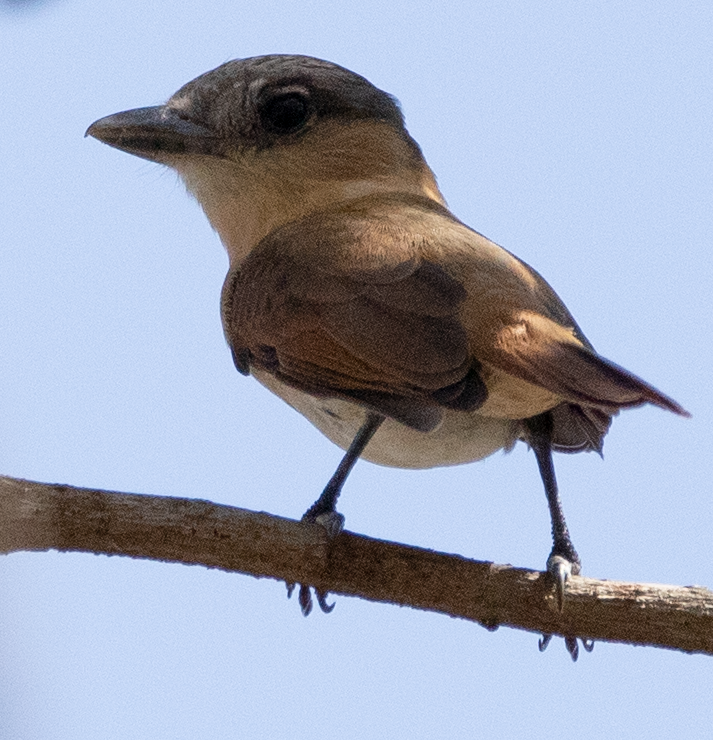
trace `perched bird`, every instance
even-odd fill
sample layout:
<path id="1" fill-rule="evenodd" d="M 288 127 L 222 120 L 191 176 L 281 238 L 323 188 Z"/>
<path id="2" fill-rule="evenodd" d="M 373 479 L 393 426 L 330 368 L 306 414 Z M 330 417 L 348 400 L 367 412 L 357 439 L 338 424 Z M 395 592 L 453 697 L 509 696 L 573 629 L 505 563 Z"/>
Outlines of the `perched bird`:
<path id="1" fill-rule="evenodd" d="M 231 61 L 187 83 L 163 105 L 126 111 L 97 120 L 86 132 L 106 144 L 175 169 L 202 207 L 229 253 L 230 267 L 222 293 L 222 323 L 238 372 L 252 376 L 305 416 L 347 454 L 305 519 L 322 523 L 335 535 L 344 524 L 335 503 L 351 468 L 359 457 L 387 466 L 425 468 L 473 462 L 524 440 L 535 452 L 550 511 L 554 544 L 546 565 L 553 576 L 561 609 L 567 578 L 582 567 L 563 518 L 551 452 L 600 451 L 612 418 L 621 409 L 650 403 L 681 415 L 688 415 L 674 400 L 596 353 L 561 300 L 539 274 L 515 256 L 459 221 L 449 210 L 417 143 L 408 134 L 397 101 L 362 77 L 335 64 L 305 56 L 273 55 Z M 302 589 L 303 610 L 309 609 L 309 590 Z"/>

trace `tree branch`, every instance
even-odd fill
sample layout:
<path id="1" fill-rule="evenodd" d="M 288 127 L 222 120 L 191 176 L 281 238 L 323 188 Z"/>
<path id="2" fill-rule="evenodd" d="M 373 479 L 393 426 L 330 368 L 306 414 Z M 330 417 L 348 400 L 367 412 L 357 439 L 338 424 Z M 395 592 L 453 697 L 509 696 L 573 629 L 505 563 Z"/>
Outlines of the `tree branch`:
<path id="1" fill-rule="evenodd" d="M 422 609 L 479 622 L 490 629 L 502 625 L 540 633 L 669 648 L 687 652 L 713 654 L 713 592 L 705 588 L 639 584 L 572 577 L 568 583 L 565 613 L 557 613 L 551 580 L 545 573 L 489 563 L 374 539 L 345 532 L 329 543 L 323 527 L 199 500 L 111 492 L 32 482 L 0 476 L 0 549 L 2 553 L 55 550 L 100 553 L 200 565 L 262 577 L 313 585 L 323 591 Z"/>

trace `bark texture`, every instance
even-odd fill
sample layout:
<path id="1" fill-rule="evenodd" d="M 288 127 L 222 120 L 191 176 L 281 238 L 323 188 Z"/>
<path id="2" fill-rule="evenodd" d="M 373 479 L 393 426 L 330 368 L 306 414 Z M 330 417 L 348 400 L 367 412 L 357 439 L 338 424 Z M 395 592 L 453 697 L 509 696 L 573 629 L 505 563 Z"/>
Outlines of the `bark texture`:
<path id="1" fill-rule="evenodd" d="M 694 653 L 713 654 L 713 592 L 703 587 L 614 582 L 574 576 L 568 583 L 564 613 L 557 612 L 552 582 L 546 573 L 479 561 L 344 532 L 330 543 L 323 527 L 200 500 L 101 491 L 0 477 L 0 553 L 50 550 L 99 553 L 205 566 L 261 577 L 313 585 L 321 591 L 438 612 L 478 622 L 492 630 L 500 625 L 564 637 L 662 647 Z"/>

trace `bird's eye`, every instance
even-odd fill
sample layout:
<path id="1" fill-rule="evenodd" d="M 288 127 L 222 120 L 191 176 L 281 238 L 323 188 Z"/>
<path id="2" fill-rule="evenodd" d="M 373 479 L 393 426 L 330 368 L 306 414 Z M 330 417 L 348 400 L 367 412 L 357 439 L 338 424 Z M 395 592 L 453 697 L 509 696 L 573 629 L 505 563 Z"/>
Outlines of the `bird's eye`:
<path id="1" fill-rule="evenodd" d="M 265 105 L 262 112 L 263 121 L 267 127 L 278 133 L 291 133 L 300 129 L 306 122 L 310 113 L 309 103 L 304 95 L 297 93 L 289 93 L 274 98 Z"/>

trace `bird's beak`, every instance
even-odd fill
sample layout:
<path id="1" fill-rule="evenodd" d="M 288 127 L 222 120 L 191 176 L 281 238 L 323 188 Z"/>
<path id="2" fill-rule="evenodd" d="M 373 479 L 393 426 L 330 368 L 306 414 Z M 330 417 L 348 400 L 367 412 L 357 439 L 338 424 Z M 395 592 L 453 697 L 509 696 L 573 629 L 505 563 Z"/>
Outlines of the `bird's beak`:
<path id="1" fill-rule="evenodd" d="M 134 109 L 107 116 L 96 121 L 87 130 L 84 136 L 91 136 L 106 144 L 142 158 L 161 163 L 168 164 L 185 155 L 218 155 L 218 138 L 207 128 L 182 117 L 174 110 L 166 105 Z"/>

